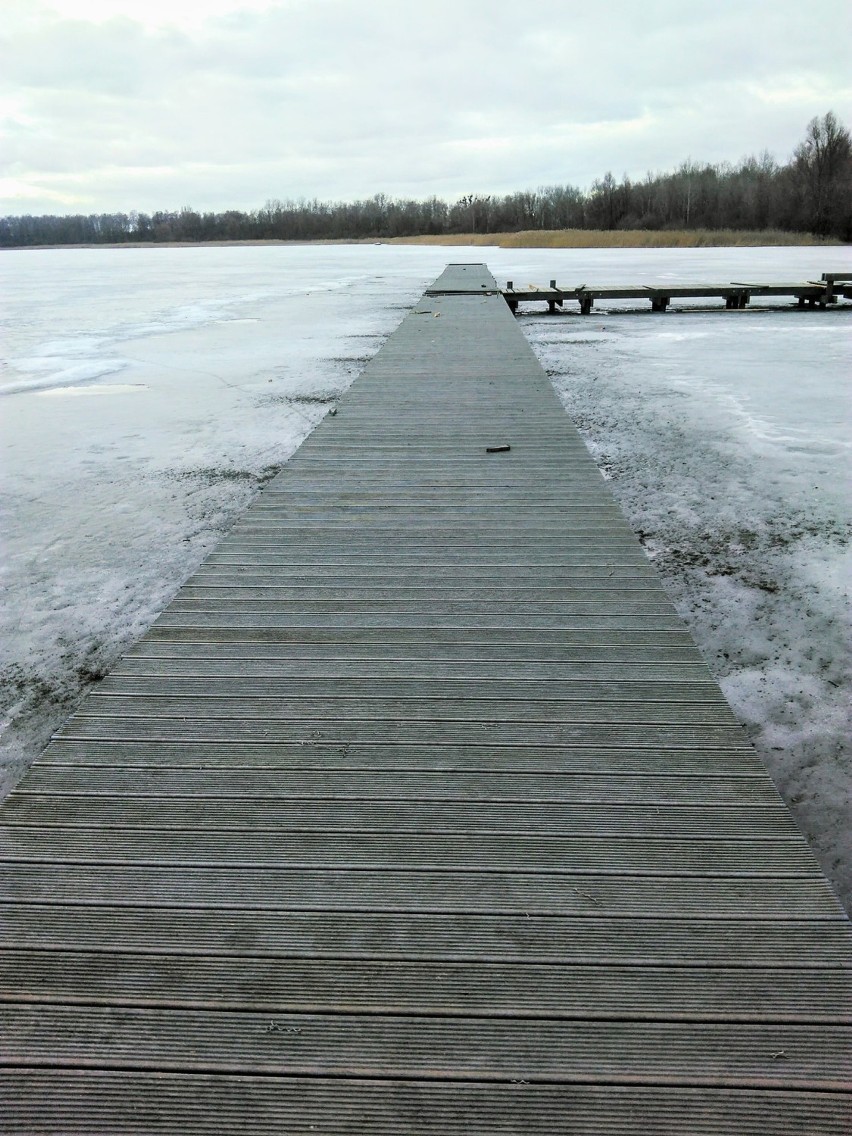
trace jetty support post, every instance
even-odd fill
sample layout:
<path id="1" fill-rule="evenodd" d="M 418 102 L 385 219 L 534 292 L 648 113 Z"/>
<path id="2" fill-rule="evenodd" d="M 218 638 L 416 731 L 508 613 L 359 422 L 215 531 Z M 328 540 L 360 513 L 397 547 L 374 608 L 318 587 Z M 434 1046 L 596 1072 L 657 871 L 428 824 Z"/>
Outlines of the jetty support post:
<path id="1" fill-rule="evenodd" d="M 745 309 L 748 305 L 750 301 L 750 292 L 745 289 L 737 289 L 725 294 L 725 305 L 726 309 L 738 310 Z"/>

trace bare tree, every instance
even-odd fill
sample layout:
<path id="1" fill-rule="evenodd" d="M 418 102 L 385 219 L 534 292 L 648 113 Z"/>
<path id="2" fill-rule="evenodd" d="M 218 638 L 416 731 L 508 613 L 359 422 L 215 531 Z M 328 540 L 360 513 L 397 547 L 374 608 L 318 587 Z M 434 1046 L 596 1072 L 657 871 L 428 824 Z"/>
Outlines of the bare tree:
<path id="1" fill-rule="evenodd" d="M 812 231 L 821 236 L 827 235 L 835 228 L 834 223 L 843 204 L 839 197 L 850 181 L 850 168 L 852 164 L 852 138 L 848 129 L 839 122 L 833 112 L 829 111 L 821 118 L 815 117 L 808 124 L 804 141 L 794 151 L 794 167 L 804 188 Z"/>

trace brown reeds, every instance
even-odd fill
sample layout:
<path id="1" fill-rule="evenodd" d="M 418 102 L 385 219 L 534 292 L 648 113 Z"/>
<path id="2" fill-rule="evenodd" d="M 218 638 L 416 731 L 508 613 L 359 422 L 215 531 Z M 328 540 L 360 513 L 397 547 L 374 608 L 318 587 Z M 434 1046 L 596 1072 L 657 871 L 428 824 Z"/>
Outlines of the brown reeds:
<path id="1" fill-rule="evenodd" d="M 393 238 L 386 243 L 424 244 L 444 246 L 494 246 L 504 248 L 668 248 L 836 245 L 842 243 L 833 238 L 821 239 L 811 234 L 786 232 L 777 230 L 748 231 L 742 230 L 596 230 L 566 229 L 562 230 L 532 230 L 510 233 L 434 235 Z"/>

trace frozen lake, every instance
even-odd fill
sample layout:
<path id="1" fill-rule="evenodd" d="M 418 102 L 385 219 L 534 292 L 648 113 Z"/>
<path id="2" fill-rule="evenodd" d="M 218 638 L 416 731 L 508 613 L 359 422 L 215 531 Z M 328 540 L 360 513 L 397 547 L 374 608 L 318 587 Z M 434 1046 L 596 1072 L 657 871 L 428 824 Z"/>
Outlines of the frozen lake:
<path id="1" fill-rule="evenodd" d="M 516 250 L 343 245 L 157 249 L 34 250 L 0 255 L 3 579 L 1 785 L 9 790 L 86 688 L 146 628 L 263 482 L 280 467 L 448 260 L 486 261 L 500 282 L 572 284 L 814 279 L 824 271 L 851 271 L 852 257 L 847 249 Z M 658 317 L 645 303 L 597 309 L 588 317 L 521 309 L 520 323 L 602 468 L 785 798 L 849 907 L 852 890 L 852 785 L 848 748 L 848 638 L 851 304 L 828 310 L 673 311 Z"/>

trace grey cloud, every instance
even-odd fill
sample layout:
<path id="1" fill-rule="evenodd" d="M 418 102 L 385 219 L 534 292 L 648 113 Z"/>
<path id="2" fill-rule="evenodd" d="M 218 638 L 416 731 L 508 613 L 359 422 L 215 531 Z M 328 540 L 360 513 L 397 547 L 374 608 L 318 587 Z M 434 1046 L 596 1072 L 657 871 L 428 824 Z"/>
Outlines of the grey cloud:
<path id="1" fill-rule="evenodd" d="M 409 194 L 495 192 L 565 181 L 586 185 L 609 168 L 635 176 L 690 157 L 717 161 L 768 148 L 785 158 L 811 116 L 832 107 L 847 119 L 852 108 L 839 27 L 847 19 L 845 1 L 824 0 L 818 18 L 786 0 L 771 4 L 615 2 L 584 9 L 525 10 L 503 0 L 434 0 L 428 5 L 348 0 L 295 1 L 262 11 L 245 11 L 207 23 L 196 35 L 171 30 L 149 31 L 127 18 L 94 25 L 59 20 L 9 42 L 2 89 L 21 103 L 23 118 L 5 131 L 6 175 L 67 194 L 72 208 L 156 208 L 192 201 L 198 208 L 249 207 L 275 196 L 351 197 L 380 191 Z"/>
<path id="2" fill-rule="evenodd" d="M 173 33 L 153 35 L 128 18 L 118 18 L 101 24 L 91 24 L 76 20 L 57 21 L 40 33 L 32 30 L 12 43 L 8 38 L 0 42 L 0 57 L 3 61 L 3 86 L 7 89 L 19 89 L 81 91 L 131 97 L 135 94 L 148 94 L 163 73 L 174 72 L 186 61 L 181 38 Z"/>

